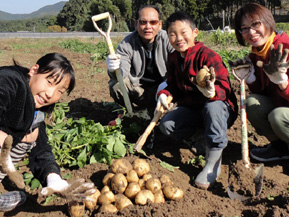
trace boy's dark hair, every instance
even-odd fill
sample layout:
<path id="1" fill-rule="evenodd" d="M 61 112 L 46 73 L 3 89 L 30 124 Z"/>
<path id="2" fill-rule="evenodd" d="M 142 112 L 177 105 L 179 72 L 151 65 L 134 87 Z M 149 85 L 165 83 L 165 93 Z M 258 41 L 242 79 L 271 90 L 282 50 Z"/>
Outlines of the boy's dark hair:
<path id="1" fill-rule="evenodd" d="M 177 21 L 181 21 L 188 22 L 190 26 L 192 29 L 193 31 L 196 27 L 196 24 L 193 18 L 189 15 L 183 11 L 178 11 L 170 15 L 167 19 L 165 23 L 165 27 L 167 31 L 168 30 L 169 26 L 173 23 Z"/>
<path id="2" fill-rule="evenodd" d="M 142 5 L 144 6 L 140 7 L 136 15 L 136 20 L 138 20 L 140 16 L 140 11 L 145 8 L 151 8 L 155 9 L 158 13 L 159 20 L 163 19 L 162 18 L 161 12 L 159 8 L 155 5 Z"/>

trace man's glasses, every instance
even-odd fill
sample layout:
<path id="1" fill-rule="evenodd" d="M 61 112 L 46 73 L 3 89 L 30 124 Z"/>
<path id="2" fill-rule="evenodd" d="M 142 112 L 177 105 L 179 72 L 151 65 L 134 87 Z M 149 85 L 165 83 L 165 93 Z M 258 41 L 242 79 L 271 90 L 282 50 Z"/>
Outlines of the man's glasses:
<path id="1" fill-rule="evenodd" d="M 138 20 L 139 24 L 142 25 L 147 25 L 148 22 L 150 25 L 157 25 L 159 22 L 159 20 L 153 20 L 149 21 L 143 20 Z"/>
<path id="2" fill-rule="evenodd" d="M 262 22 L 261 20 L 257 20 L 259 21 L 254 21 L 251 25 L 250 27 L 243 27 L 240 29 L 240 33 L 243 34 L 247 34 L 250 30 L 251 29 L 255 30 L 261 26 Z"/>

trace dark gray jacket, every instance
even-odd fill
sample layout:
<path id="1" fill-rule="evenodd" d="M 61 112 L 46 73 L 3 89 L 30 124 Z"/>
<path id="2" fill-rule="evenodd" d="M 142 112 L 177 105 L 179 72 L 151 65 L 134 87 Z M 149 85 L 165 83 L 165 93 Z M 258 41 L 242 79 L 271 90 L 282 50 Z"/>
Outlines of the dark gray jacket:
<path id="1" fill-rule="evenodd" d="M 121 55 L 121 59 L 120 68 L 122 74 L 124 78 L 128 77 L 133 85 L 138 86 L 140 83 L 140 79 L 144 75 L 145 69 L 145 51 L 139 35 L 136 30 L 129 35 L 125 37 L 119 45 L 117 49 L 116 53 Z M 167 76 L 167 64 L 169 52 L 170 53 L 174 51 L 173 47 L 170 45 L 168 37 L 166 31 L 160 30 L 157 35 L 155 39 L 155 51 L 154 56 L 156 65 L 161 76 L 164 78 Z M 116 77 L 113 71 L 108 73 L 111 79 L 109 83 L 111 87 L 113 85 L 117 82 Z"/>

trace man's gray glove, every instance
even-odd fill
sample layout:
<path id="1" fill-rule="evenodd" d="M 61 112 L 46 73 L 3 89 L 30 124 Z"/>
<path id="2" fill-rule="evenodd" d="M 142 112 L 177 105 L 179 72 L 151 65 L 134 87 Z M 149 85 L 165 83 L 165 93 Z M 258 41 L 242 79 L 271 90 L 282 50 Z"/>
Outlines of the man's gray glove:
<path id="1" fill-rule="evenodd" d="M 8 177 L 18 188 L 23 189 L 25 188 L 25 184 L 23 178 L 24 177 L 20 174 L 19 174 L 14 165 L 10 156 L 10 151 L 13 143 L 13 139 L 11 135 L 8 135 L 5 140 L 3 144 L 2 149 L 0 149 L 1 154 L 0 157 L 0 169 L 3 173 L 7 174 Z"/>
<path id="2" fill-rule="evenodd" d="M 279 44 L 277 49 L 275 51 L 274 46 L 275 45 L 271 45 L 270 50 L 270 59 L 268 64 L 264 64 L 262 61 L 258 61 L 257 64 L 258 67 L 263 68 L 264 71 L 271 81 L 272 82 L 276 84 L 280 84 L 284 83 L 288 81 L 287 70 L 289 67 L 289 61 L 286 62 L 288 55 L 289 51 L 288 49 L 284 49 L 282 53 L 283 45 L 284 44 Z"/>
<path id="3" fill-rule="evenodd" d="M 194 79 L 192 80 L 193 84 L 195 84 L 199 90 L 205 97 L 209 98 L 213 98 L 215 95 L 215 85 L 214 87 L 215 79 L 215 72 L 213 67 L 210 67 L 210 69 L 205 65 L 204 64 L 203 68 L 210 72 L 210 76 L 206 77 L 206 85 L 205 87 L 201 87 L 198 85 L 197 84 L 196 79 Z"/>
<path id="4" fill-rule="evenodd" d="M 60 177 L 61 176 L 55 173 L 52 173 L 47 176 L 47 187 L 46 187 L 41 190 L 41 194 L 45 196 L 50 196 L 51 194 L 55 194 L 61 197 L 66 199 L 68 202 L 71 201 L 78 201 L 80 202 L 85 200 L 87 196 L 89 196 L 96 192 L 95 184 L 87 182 L 86 183 L 84 179 L 78 179 L 71 183 L 69 183 L 65 180 Z"/>

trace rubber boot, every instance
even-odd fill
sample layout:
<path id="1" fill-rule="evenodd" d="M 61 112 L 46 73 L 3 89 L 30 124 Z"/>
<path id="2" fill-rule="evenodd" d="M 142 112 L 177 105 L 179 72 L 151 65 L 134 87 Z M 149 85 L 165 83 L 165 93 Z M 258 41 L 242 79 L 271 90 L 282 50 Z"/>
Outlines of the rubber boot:
<path id="1" fill-rule="evenodd" d="M 207 189 L 212 186 L 218 177 L 221 172 L 221 167 L 222 155 L 223 149 L 217 150 L 211 150 L 208 148 L 206 148 L 206 164 L 202 171 L 199 173 L 195 180 L 195 183 L 197 187 L 203 189 Z"/>

